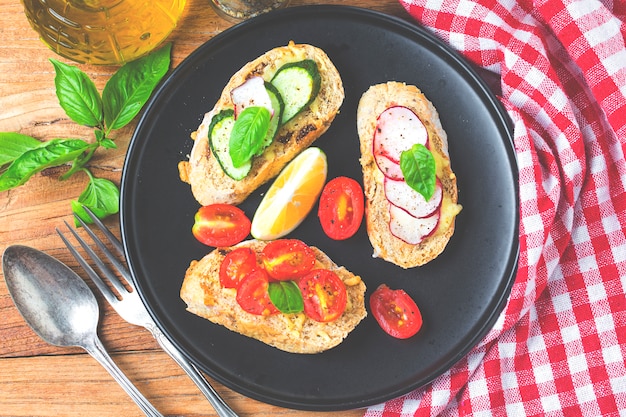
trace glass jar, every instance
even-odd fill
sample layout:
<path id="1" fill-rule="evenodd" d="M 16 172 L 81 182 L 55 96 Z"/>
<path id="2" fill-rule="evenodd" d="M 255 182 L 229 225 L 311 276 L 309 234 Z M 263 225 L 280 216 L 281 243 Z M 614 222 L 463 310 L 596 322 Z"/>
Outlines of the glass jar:
<path id="1" fill-rule="evenodd" d="M 147 54 L 163 42 L 176 26 L 184 8 L 186 0 L 22 0 L 26 15 L 31 25 L 39 34 L 42 40 L 55 52 L 62 56 L 80 63 L 115 65 L 121 65 Z"/>
<path id="2" fill-rule="evenodd" d="M 242 20 L 250 18 L 266 12 L 286 6 L 290 2 L 287 0 L 210 0 L 212 4 L 219 14 L 231 20 Z"/>

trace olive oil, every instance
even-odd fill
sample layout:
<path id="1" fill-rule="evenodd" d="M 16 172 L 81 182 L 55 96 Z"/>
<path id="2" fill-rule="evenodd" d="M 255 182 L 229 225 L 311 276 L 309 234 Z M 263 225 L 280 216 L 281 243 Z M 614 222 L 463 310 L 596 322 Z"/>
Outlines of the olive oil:
<path id="1" fill-rule="evenodd" d="M 80 63 L 111 65 L 120 65 L 147 54 L 163 42 L 175 27 L 184 9 L 186 0 L 22 0 L 26 15 L 31 25 L 39 34 L 41 39 L 54 51 L 62 56 Z"/>

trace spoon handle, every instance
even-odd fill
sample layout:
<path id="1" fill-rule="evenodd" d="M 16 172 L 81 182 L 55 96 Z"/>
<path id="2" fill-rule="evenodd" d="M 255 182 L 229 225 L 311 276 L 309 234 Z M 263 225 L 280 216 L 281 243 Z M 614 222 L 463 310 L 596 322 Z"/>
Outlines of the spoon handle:
<path id="1" fill-rule="evenodd" d="M 192 380 L 206 397 L 217 413 L 219 417 L 239 417 L 226 403 L 209 383 L 201 372 L 191 363 L 181 353 L 155 325 L 147 327 L 153 335 L 163 350 L 173 358 Z"/>
<path id="2" fill-rule="evenodd" d="M 158 411 L 153 406 L 139 391 L 115 363 L 105 349 L 98 337 L 96 335 L 91 342 L 82 347 L 105 368 L 148 417 L 163 417 L 163 415 Z"/>

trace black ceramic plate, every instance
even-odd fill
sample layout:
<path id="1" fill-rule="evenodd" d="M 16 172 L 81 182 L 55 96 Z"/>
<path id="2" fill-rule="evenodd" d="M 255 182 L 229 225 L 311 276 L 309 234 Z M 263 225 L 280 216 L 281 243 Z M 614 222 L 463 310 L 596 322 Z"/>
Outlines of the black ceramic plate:
<path id="1" fill-rule="evenodd" d="M 518 212 L 516 168 L 510 130 L 505 112 L 475 72 L 454 52 L 417 25 L 371 11 L 338 6 L 289 8 L 247 21 L 211 39 L 180 64 L 151 100 L 130 144 L 122 181 L 121 229 L 131 269 L 145 303 L 164 332 L 198 366 L 226 386 L 255 399 L 284 407 L 315 410 L 336 410 L 365 407 L 405 394 L 442 374 L 469 351 L 493 325 L 506 300 L 515 274 L 518 250 Z M 364 227 L 350 240 L 335 243 L 325 236 L 314 213 L 291 236 L 322 248 L 335 262 L 362 276 L 368 287 L 366 298 L 381 283 L 407 291 L 420 307 L 425 321 L 422 330 L 410 340 L 395 340 L 380 329 L 371 314 L 338 347 L 317 355 L 290 354 L 229 331 L 187 312 L 178 294 L 189 261 L 199 259 L 211 249 L 196 242 L 190 231 L 198 205 L 187 186 L 178 179 L 177 163 L 186 158 L 192 146 L 189 134 L 197 128 L 205 112 L 212 108 L 230 76 L 248 61 L 274 47 L 286 45 L 291 40 L 315 45 L 326 51 L 342 75 L 346 95 L 341 111 L 328 131 L 315 143 L 327 153 L 330 178 L 344 174 L 362 181 L 355 116 L 358 99 L 370 85 L 395 80 L 418 85 L 437 108 L 448 136 L 451 161 L 458 178 L 459 200 L 464 208 L 456 222 L 456 231 L 444 253 L 424 267 L 404 270 L 374 257 Z M 267 185 L 250 197 L 242 206 L 251 218 Z"/>

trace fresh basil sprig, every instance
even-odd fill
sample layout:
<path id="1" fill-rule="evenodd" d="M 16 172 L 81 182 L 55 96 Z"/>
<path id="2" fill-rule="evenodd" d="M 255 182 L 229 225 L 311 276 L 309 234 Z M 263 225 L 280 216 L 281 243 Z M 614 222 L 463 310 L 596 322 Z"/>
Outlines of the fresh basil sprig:
<path id="1" fill-rule="evenodd" d="M 270 282 L 268 289 L 268 293 L 271 301 L 278 310 L 285 314 L 289 314 L 302 312 L 304 308 L 303 300 L 301 292 L 297 284 L 293 281 L 279 281 L 275 282 Z"/>
<path id="2" fill-rule="evenodd" d="M 412 148 L 401 153 L 400 162 L 400 166 L 406 182 L 410 187 L 420 193 L 427 201 L 431 199 L 434 193 L 436 185 L 436 167 L 435 160 L 430 150 L 421 144 L 414 144 Z"/>
<path id="3" fill-rule="evenodd" d="M 94 177 L 86 166 L 98 148 L 113 149 L 117 147 L 114 140 L 110 135 L 112 131 L 125 127 L 141 110 L 158 84 L 169 69 L 171 44 L 167 44 L 160 49 L 142 58 L 124 65 L 109 79 L 100 95 L 93 81 L 80 69 L 50 58 L 55 71 L 55 82 L 56 94 L 61 106 L 69 118 L 79 124 L 94 128 L 94 142 L 90 143 L 81 139 L 55 139 L 45 142 L 41 142 L 29 136 L 11 132 L 0 132 L 0 193 L 23 184 L 34 174 L 50 167 L 71 163 L 71 167 L 59 178 L 63 180 L 80 171 L 87 173 L 90 182 L 76 201 L 72 201 L 72 210 L 88 223 L 93 222 L 83 209 L 83 205 L 91 209 L 98 217 L 103 218 L 119 211 L 119 188 L 111 181 Z"/>
<path id="4" fill-rule="evenodd" d="M 267 108 L 259 106 L 251 106 L 244 109 L 238 116 L 233 126 L 231 133 L 229 144 L 229 154 L 232 160 L 233 166 L 240 167 L 247 162 L 262 149 L 264 143 L 264 139 L 267 134 L 270 124 L 271 114 Z"/>

